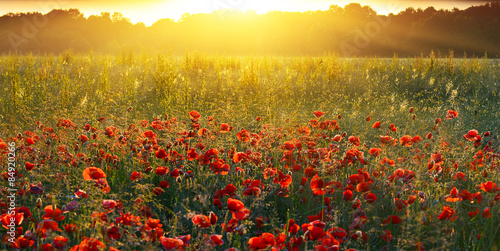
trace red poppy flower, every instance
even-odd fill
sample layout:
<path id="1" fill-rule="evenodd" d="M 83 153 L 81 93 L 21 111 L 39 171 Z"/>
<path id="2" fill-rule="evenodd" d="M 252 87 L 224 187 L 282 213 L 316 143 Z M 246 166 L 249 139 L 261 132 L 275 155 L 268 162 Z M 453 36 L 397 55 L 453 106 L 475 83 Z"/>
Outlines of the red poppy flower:
<path id="1" fill-rule="evenodd" d="M 389 136 L 379 136 L 381 144 L 384 145 L 389 146 L 393 145 L 393 146 L 397 145 L 397 139 L 395 139 Z"/>
<path id="2" fill-rule="evenodd" d="M 322 195 L 326 193 L 326 191 L 324 188 L 324 183 L 322 179 L 316 174 L 312 179 L 310 185 L 314 195 Z"/>
<path id="3" fill-rule="evenodd" d="M 29 239 L 24 236 L 21 235 L 23 233 L 20 234 L 20 236 L 16 239 L 16 243 L 15 244 L 19 245 L 16 247 L 11 246 L 12 249 L 17 248 L 22 248 L 20 249 L 28 248 L 34 246 L 34 241 Z"/>
<path id="4" fill-rule="evenodd" d="M 198 121 L 201 116 L 197 111 L 193 110 L 194 111 L 189 112 L 189 117 L 190 115 L 191 120 L 196 121 Z"/>
<path id="5" fill-rule="evenodd" d="M 158 158 L 163 159 L 167 157 L 168 155 L 164 149 L 161 149 L 155 153 L 155 156 Z"/>
<path id="6" fill-rule="evenodd" d="M 407 201 L 409 205 L 413 204 L 417 197 L 414 195 L 409 195 L 408 197 L 408 201 Z"/>
<path id="7" fill-rule="evenodd" d="M 461 190 L 459 194 L 459 196 L 463 199 L 467 200 L 472 201 L 474 197 L 474 195 L 466 190 Z"/>
<path id="8" fill-rule="evenodd" d="M 227 204 L 229 210 L 234 212 L 235 211 L 239 211 L 243 209 L 244 208 L 244 204 L 240 200 L 229 198 L 228 197 Z"/>
<path id="9" fill-rule="evenodd" d="M 139 216 L 135 216 L 130 213 L 123 214 L 125 213 L 121 212 L 120 211 L 121 216 L 116 218 L 116 222 L 117 224 L 121 224 L 129 226 L 134 225 L 140 225 L 140 218 Z M 136 204 L 137 206 L 137 203 Z"/>
<path id="10" fill-rule="evenodd" d="M 481 203 L 482 200 L 482 196 L 481 192 L 477 192 L 473 194 L 473 197 L 476 199 L 477 203 Z"/>
<path id="11" fill-rule="evenodd" d="M 249 247 L 253 250 L 258 250 L 265 249 L 267 246 L 267 244 L 262 241 L 261 237 L 253 237 L 248 240 Z"/>
<path id="12" fill-rule="evenodd" d="M 353 192 L 351 190 L 347 190 L 343 192 L 343 198 L 346 202 L 347 201 L 351 200 L 353 196 Z"/>
<path id="13" fill-rule="evenodd" d="M 413 138 L 409 135 L 405 135 L 400 138 L 400 144 L 403 146 L 410 147 L 412 146 L 414 142 L 413 143 Z"/>
<path id="14" fill-rule="evenodd" d="M 93 251 L 104 250 L 105 247 L 106 249 L 106 245 L 97 239 L 85 237 L 84 235 L 82 242 L 78 245 L 75 246 L 70 249 L 70 251 Z"/>
<path id="15" fill-rule="evenodd" d="M 110 192 L 110 188 L 106 179 L 96 179 L 98 180 L 94 180 L 95 184 L 95 188 L 96 187 L 100 188 L 102 192 L 106 193 Z"/>
<path id="16" fill-rule="evenodd" d="M 397 130 L 397 129 L 394 124 L 391 123 L 389 127 L 390 130 L 394 132 L 398 131 Z"/>
<path id="17" fill-rule="evenodd" d="M 159 195 L 163 193 L 164 191 L 163 189 L 159 187 L 155 187 L 155 189 L 154 187 L 152 191 L 155 195 Z"/>
<path id="18" fill-rule="evenodd" d="M 296 221 L 292 219 L 290 219 L 288 223 L 288 229 L 286 229 L 287 231 L 293 235 L 294 235 L 300 230 L 300 226 L 294 222 Z"/>
<path id="19" fill-rule="evenodd" d="M 470 141 L 476 141 L 476 142 L 481 140 L 481 136 L 479 134 L 477 130 L 473 129 L 474 130 L 470 130 L 467 134 L 463 135 L 464 138 Z"/>
<path id="20" fill-rule="evenodd" d="M 374 157 L 377 157 L 380 153 L 382 149 L 378 148 L 372 148 L 367 152 L 370 154 Z"/>
<path id="21" fill-rule="evenodd" d="M 60 221 L 64 219 L 66 217 L 62 215 L 60 215 L 64 212 L 56 207 L 55 206 L 55 210 L 52 205 L 49 205 L 45 207 L 44 210 L 47 213 L 42 216 L 42 219 L 52 219 L 58 221 Z"/>
<path id="22" fill-rule="evenodd" d="M 449 110 L 447 113 L 446 117 L 444 118 L 447 119 L 452 119 L 457 117 L 458 116 L 458 112 L 457 111 Z"/>
<path id="23" fill-rule="evenodd" d="M 383 233 L 382 238 L 385 240 L 383 241 L 390 242 L 393 238 L 393 237 L 390 231 L 391 230 L 385 230 L 384 235 Z"/>
<path id="24" fill-rule="evenodd" d="M 450 195 L 445 196 L 445 199 L 447 202 L 451 202 L 462 201 L 462 196 L 461 198 L 458 194 L 458 191 L 456 187 L 455 187 L 450 191 Z"/>
<path id="25" fill-rule="evenodd" d="M 95 180 L 103 178 L 106 178 L 106 175 L 102 169 L 95 167 L 87 167 L 83 172 L 83 176 L 84 180 Z"/>
<path id="26" fill-rule="evenodd" d="M 15 213 L 14 215 L 6 213 L 1 215 L 1 220 L 2 226 L 6 229 L 8 229 L 12 226 L 8 226 L 11 224 L 11 218 L 15 218 L 14 222 L 16 226 L 17 226 L 21 225 L 24 219 L 24 214 L 22 213 Z"/>
<path id="27" fill-rule="evenodd" d="M 180 172 L 178 168 L 176 168 L 169 173 L 170 175 L 171 176 L 175 178 L 179 177 L 180 176 Z"/>
<path id="28" fill-rule="evenodd" d="M 433 137 L 432 133 L 430 131 L 426 136 L 427 139 L 432 139 Z"/>
<path id="29" fill-rule="evenodd" d="M 234 163 L 238 163 L 242 161 L 245 162 L 248 158 L 247 154 L 242 152 L 238 152 L 234 154 L 232 160 L 233 158 Z"/>
<path id="30" fill-rule="evenodd" d="M 244 208 L 238 211 L 232 211 L 232 215 L 234 219 L 240 220 L 244 220 L 248 218 L 250 215 L 250 210 L 246 208 Z"/>
<path id="31" fill-rule="evenodd" d="M 27 171 L 31 171 L 34 167 L 35 165 L 33 163 L 27 162 L 26 161 L 25 168 Z"/>
<path id="32" fill-rule="evenodd" d="M 322 117 L 325 113 L 320 111 L 314 111 L 313 114 L 314 114 L 317 119 L 318 117 L 318 119 Z"/>
<path id="33" fill-rule="evenodd" d="M 348 139 L 350 143 L 356 146 L 359 146 L 360 145 L 360 141 L 358 137 L 352 136 L 351 135 Z"/>
<path id="34" fill-rule="evenodd" d="M 367 122 L 371 121 L 371 116 L 367 116 L 366 119 Z"/>
<path id="35" fill-rule="evenodd" d="M 68 233 L 70 234 L 75 233 L 78 231 L 78 227 L 74 224 L 67 224 L 65 225 L 64 226 L 64 230 Z"/>
<path id="36" fill-rule="evenodd" d="M 491 208 L 487 207 L 483 210 L 482 215 L 482 217 L 485 218 L 491 218 L 491 214 L 490 209 Z"/>
<path id="37" fill-rule="evenodd" d="M 163 238 L 161 243 L 162 243 L 163 248 L 166 250 L 177 250 L 184 246 L 184 242 L 180 239 L 176 238 Z"/>
<path id="38" fill-rule="evenodd" d="M 222 133 L 226 133 L 230 131 L 231 130 L 231 126 L 230 128 L 229 124 L 225 123 L 221 123 L 220 125 L 220 129 L 219 132 Z"/>
<path id="39" fill-rule="evenodd" d="M 396 215 L 392 215 L 390 216 L 385 220 L 384 221 L 385 224 L 389 223 L 394 224 L 400 224 L 402 221 L 400 217 Z"/>
<path id="40" fill-rule="evenodd" d="M 209 217 L 204 215 L 199 214 L 194 216 L 193 217 L 191 220 L 196 226 L 203 229 L 204 228 L 210 227 L 212 225 Z"/>
<path id="41" fill-rule="evenodd" d="M 377 129 L 379 129 L 381 126 L 381 121 L 379 121 L 375 122 L 372 126 L 372 128 Z"/>
<path id="42" fill-rule="evenodd" d="M 145 176 L 144 175 L 142 172 L 134 171 L 131 175 L 131 181 L 133 181 L 141 178 Z"/>
<path id="43" fill-rule="evenodd" d="M 454 180 L 458 180 L 457 179 L 460 181 L 461 179 L 461 181 L 465 181 L 466 180 L 465 175 L 465 174 L 461 172 L 457 172 L 453 177 Z"/>
<path id="44" fill-rule="evenodd" d="M 243 190 L 243 195 L 246 196 L 259 196 L 261 193 L 261 189 L 258 187 L 250 186 L 252 187 L 249 187 Z"/>
<path id="45" fill-rule="evenodd" d="M 395 161 L 386 157 L 385 157 L 380 161 L 379 162 L 380 164 L 394 167 L 395 165 Z"/>
<path id="46" fill-rule="evenodd" d="M 79 136 L 79 139 L 82 144 L 88 141 L 89 139 L 87 136 L 82 134 L 82 135 Z"/>
<path id="47" fill-rule="evenodd" d="M 376 201 L 377 200 L 377 196 L 373 193 L 369 193 L 365 195 L 365 199 L 368 203 L 372 203 Z"/>
<path id="48" fill-rule="evenodd" d="M 250 139 L 250 131 L 246 130 L 247 129 L 243 129 L 239 132 L 238 132 L 237 136 L 238 140 L 244 142 L 248 142 Z"/>
<path id="49" fill-rule="evenodd" d="M 102 202 L 103 208 L 109 212 L 114 211 L 117 205 L 117 202 L 114 200 L 103 200 Z"/>
<path id="50" fill-rule="evenodd" d="M 192 161 L 198 158 L 198 154 L 194 148 L 192 148 L 188 151 L 187 152 L 187 159 L 190 161 Z"/>
<path id="51" fill-rule="evenodd" d="M 47 232 L 60 231 L 59 227 L 57 222 L 51 219 L 44 219 L 38 223 L 36 230 L 37 234 L 43 238 L 45 238 L 47 233 Z"/>
<path id="52" fill-rule="evenodd" d="M 170 184 L 168 183 L 170 182 L 165 181 L 161 181 L 159 184 L 160 187 L 163 188 L 168 188 Z"/>
<path id="53" fill-rule="evenodd" d="M 393 182 L 394 179 L 402 181 L 403 183 L 407 183 L 411 181 L 412 181 L 415 176 L 415 172 L 409 170 L 401 169 L 403 168 L 398 168 L 398 169 L 394 171 L 392 175 L 387 178 L 390 180 L 388 181 Z"/>
<path id="54" fill-rule="evenodd" d="M 480 189 L 486 192 L 495 192 L 500 190 L 500 188 L 497 187 L 497 184 L 491 181 L 488 181 L 488 182 L 480 184 Z"/>
<path id="55" fill-rule="evenodd" d="M 279 169 L 278 173 L 279 183 L 280 184 L 282 188 L 287 188 L 292 182 L 292 177 L 289 175 L 284 175 Z"/>
<path id="56" fill-rule="evenodd" d="M 44 190 L 43 186 L 40 181 L 39 183 L 35 185 L 36 184 L 30 184 L 30 192 L 34 194 L 43 194 Z"/>
<path id="57" fill-rule="evenodd" d="M 118 229 L 118 227 L 113 224 L 115 223 L 111 223 L 111 225 L 106 232 L 108 239 L 115 240 L 120 240 L 118 239 L 122 238 L 122 234 L 120 233 L 120 229 Z"/>
<path id="58" fill-rule="evenodd" d="M 338 134 L 336 135 L 332 138 L 332 141 L 339 142 L 342 140 L 342 136 Z"/>
<path id="59" fill-rule="evenodd" d="M 304 233 L 307 233 L 305 237 L 310 240 L 318 240 L 326 236 L 326 232 L 324 231 L 325 225 L 326 224 L 318 220 L 317 220 L 310 223 L 306 223 L 302 225 L 302 229 Z"/>
<path id="60" fill-rule="evenodd" d="M 479 212 L 479 210 L 477 207 L 475 211 L 472 211 L 467 214 L 472 218 L 476 216 Z"/>
<path id="61" fill-rule="evenodd" d="M 203 137 L 209 137 L 211 135 L 210 131 L 206 128 L 200 128 L 202 129 L 198 130 L 198 136 Z"/>
<path id="62" fill-rule="evenodd" d="M 158 175 L 165 175 L 168 171 L 169 173 L 169 171 L 168 167 L 159 166 L 155 169 L 155 173 Z"/>
<path id="63" fill-rule="evenodd" d="M 45 243 L 41 245 L 41 251 L 54 251 L 54 247 L 53 245 L 48 243 Z"/>
<path id="64" fill-rule="evenodd" d="M 443 208 L 441 214 L 437 217 L 442 221 L 449 219 L 452 221 L 453 221 L 458 217 L 454 216 L 456 215 L 456 211 L 452 208 L 447 206 L 443 206 Z"/>
<path id="65" fill-rule="evenodd" d="M 223 245 L 224 243 L 223 239 L 222 241 L 223 236 L 222 235 L 218 235 L 215 234 L 211 235 L 209 240 L 206 244 L 213 247 Z"/>
<path id="66" fill-rule="evenodd" d="M 54 247 L 56 247 L 58 249 L 63 249 L 67 244 L 68 238 L 66 238 L 62 236 L 58 236 L 54 238 Z"/>

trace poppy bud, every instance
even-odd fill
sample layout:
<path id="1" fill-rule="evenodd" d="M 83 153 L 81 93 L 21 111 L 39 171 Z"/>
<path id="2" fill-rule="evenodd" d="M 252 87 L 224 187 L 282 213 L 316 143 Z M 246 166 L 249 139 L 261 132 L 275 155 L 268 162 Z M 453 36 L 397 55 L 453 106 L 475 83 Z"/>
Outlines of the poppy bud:
<path id="1" fill-rule="evenodd" d="M 42 202 L 41 198 L 38 198 L 36 201 L 36 206 L 37 208 L 41 208 L 42 204 Z"/>

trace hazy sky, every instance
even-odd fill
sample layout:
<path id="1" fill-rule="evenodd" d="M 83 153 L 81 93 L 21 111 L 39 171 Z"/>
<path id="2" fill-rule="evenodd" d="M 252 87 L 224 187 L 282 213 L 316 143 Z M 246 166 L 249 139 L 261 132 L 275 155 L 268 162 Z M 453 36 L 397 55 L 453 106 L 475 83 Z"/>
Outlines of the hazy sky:
<path id="1" fill-rule="evenodd" d="M 33 1 L 12 0 L 0 0 L 0 15 L 12 12 L 30 12 L 34 11 L 46 13 L 53 9 L 62 9 L 77 8 L 87 16 L 92 15 L 98 15 L 102 12 L 121 12 L 125 17 L 130 18 L 133 23 L 140 22 L 150 25 L 159 19 L 166 18 L 179 19 L 185 12 L 194 13 L 198 13 L 202 12 L 207 13 L 224 8 L 234 8 L 242 10 L 253 9 L 259 14 L 265 13 L 271 10 L 294 11 L 319 10 L 327 10 L 329 6 L 335 4 L 342 7 L 347 4 L 354 1 L 344 0 L 143 0 L 139 1 L 127 0 L 46 0 Z M 442 8 L 451 9 L 455 7 L 462 9 L 466 8 L 472 5 L 481 5 L 489 1 L 449 1 L 443 0 L 439 1 L 391 0 L 387 1 L 377 0 L 360 0 L 355 2 L 365 5 L 369 5 L 380 14 L 397 13 L 409 7 L 420 8 L 426 9 L 429 6 L 434 6 L 437 10 Z"/>

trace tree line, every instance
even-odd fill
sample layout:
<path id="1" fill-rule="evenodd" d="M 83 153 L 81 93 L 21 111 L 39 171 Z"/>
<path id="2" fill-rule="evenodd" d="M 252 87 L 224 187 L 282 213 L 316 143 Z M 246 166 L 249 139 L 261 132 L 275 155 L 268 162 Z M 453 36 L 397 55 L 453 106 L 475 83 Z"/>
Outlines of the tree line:
<path id="1" fill-rule="evenodd" d="M 100 53 L 121 53 L 125 51 L 158 50 L 181 54 L 193 50 L 209 53 L 222 53 L 232 55 L 319 55 L 327 53 L 334 53 L 344 57 L 363 56 L 391 57 L 395 54 L 401 57 L 411 57 L 434 52 L 439 55 L 448 55 L 449 51 L 454 51 L 455 55 L 481 56 L 500 57 L 500 5 L 498 1 L 479 6 L 473 6 L 466 9 L 440 10 L 430 7 L 424 10 L 409 8 L 397 14 L 379 15 L 370 7 L 354 3 L 341 7 L 333 5 L 325 11 L 290 12 L 274 11 L 262 15 L 251 11 L 220 10 L 207 14 L 185 14 L 177 21 L 170 19 L 162 19 L 148 27 L 143 23 L 134 24 L 120 13 L 103 13 L 86 17 L 77 9 L 55 9 L 45 14 L 37 12 L 23 13 L 10 13 L 0 17 L 0 54 L 17 53 L 61 53 L 68 50 L 78 53 L 92 51 Z"/>

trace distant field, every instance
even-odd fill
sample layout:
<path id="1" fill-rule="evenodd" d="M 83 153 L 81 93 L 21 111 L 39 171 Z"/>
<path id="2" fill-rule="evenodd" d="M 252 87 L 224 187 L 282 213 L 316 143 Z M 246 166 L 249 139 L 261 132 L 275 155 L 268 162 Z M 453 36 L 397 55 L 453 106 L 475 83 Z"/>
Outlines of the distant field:
<path id="1" fill-rule="evenodd" d="M 345 250 L 351 248 L 358 250 L 498 250 L 500 246 L 499 130 L 500 120 L 500 61 L 483 58 L 437 58 L 431 55 L 414 58 L 342 58 L 332 55 L 317 57 L 238 57 L 190 52 L 181 57 L 164 54 L 78 55 L 69 52 L 56 56 L 0 56 L 0 140 L 2 187 L 10 188 L 9 176 L 15 176 L 17 225 L 22 227 L 16 236 L 16 245 L 23 247 L 58 243 L 63 251 L 90 242 L 118 250 L 229 249 Z M 1 200 L 3 226 L 9 223 L 8 194 L 5 189 Z M 6 236 L 8 229 L 1 229 L 0 234 Z M 9 171 L 14 162 L 16 174 Z M 2 247 L 11 245 L 7 239 Z"/>

